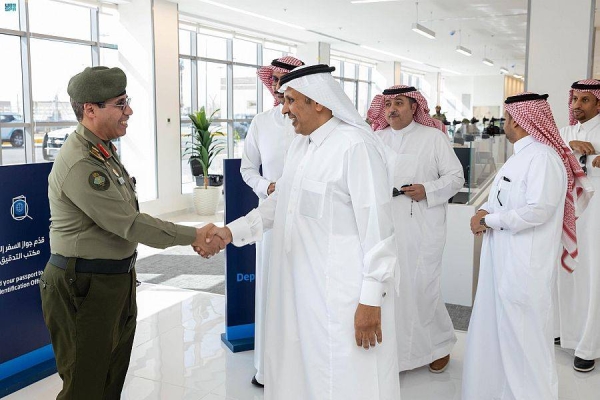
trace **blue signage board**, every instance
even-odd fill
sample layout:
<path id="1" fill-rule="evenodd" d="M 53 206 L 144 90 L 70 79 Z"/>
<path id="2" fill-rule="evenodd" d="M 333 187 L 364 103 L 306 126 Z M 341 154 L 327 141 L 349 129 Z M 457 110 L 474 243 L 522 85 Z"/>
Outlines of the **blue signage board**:
<path id="1" fill-rule="evenodd" d="M 226 282 L 226 314 L 225 318 L 226 330 L 222 337 L 223 342 L 234 352 L 250 350 L 254 349 L 255 271 L 256 249 L 255 245 L 249 245 L 238 248 L 230 244 L 226 249 L 226 266 L 225 270 Z M 246 214 L 258 205 L 258 198 L 252 190 L 243 180 L 240 173 L 241 159 L 224 159 L 224 189 L 225 201 L 224 218 L 226 224 Z"/>
<path id="2" fill-rule="evenodd" d="M 49 256 L 49 225 L 50 213 L 47 193 L 48 187 L 48 176 L 53 164 L 47 163 L 0 167 L 0 374 L 0 398 L 55 372 L 56 368 L 49 335 L 42 316 L 39 280 Z"/>

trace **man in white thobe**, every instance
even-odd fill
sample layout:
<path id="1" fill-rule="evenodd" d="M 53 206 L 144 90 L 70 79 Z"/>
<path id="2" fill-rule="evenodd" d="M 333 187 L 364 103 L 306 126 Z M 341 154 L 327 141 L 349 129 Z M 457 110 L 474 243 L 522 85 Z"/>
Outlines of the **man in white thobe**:
<path id="1" fill-rule="evenodd" d="M 576 221 L 579 255 L 578 270 L 573 274 L 563 269 L 559 272 L 558 285 L 560 320 L 560 343 L 562 347 L 575 350 L 574 369 L 581 372 L 588 372 L 594 370 L 596 358 L 600 357 L 600 196 L 591 199 L 586 209 Z M 572 151 L 581 164 L 594 188 L 600 188 L 600 158 L 597 154 L 600 149 L 600 116 L 598 112 L 600 105 L 600 80 L 583 80 L 574 83 L 570 91 L 569 102 L 570 125 L 561 129 L 560 134 L 565 143 Z"/>
<path id="2" fill-rule="evenodd" d="M 558 400 L 558 386 L 553 341 L 553 311 L 552 290 L 558 270 L 556 263 L 560 256 L 562 242 L 565 261 L 577 255 L 575 226 L 575 204 L 589 196 L 585 189 L 585 176 L 573 154 L 562 142 L 545 94 L 524 93 L 506 99 L 504 128 L 508 140 L 514 144 L 514 153 L 497 173 L 490 190 L 488 200 L 471 220 L 471 229 L 475 235 L 483 235 L 477 292 L 468 332 L 465 352 L 462 391 L 462 400 Z"/>
<path id="3" fill-rule="evenodd" d="M 396 242 L 400 262 L 401 287 L 395 300 L 399 366 L 400 372 L 428 365 L 431 372 L 442 373 L 448 365 L 451 351 L 456 341 L 453 325 L 441 295 L 442 256 L 446 237 L 446 216 L 448 200 L 456 194 L 464 184 L 463 169 L 453 150 L 448 137 L 437 128 L 437 121 L 430 117 L 426 99 L 413 87 L 398 85 L 385 90 L 373 99 L 368 115 L 376 134 L 396 153 L 396 164 L 394 170 L 394 196 L 392 204 Z"/>
<path id="4" fill-rule="evenodd" d="M 253 119 L 245 140 L 240 170 L 243 179 L 253 190 L 262 202 L 270 194 L 275 190 L 276 182 L 282 174 L 285 155 L 290 144 L 295 134 L 290 120 L 282 113 L 283 95 L 276 91 L 280 78 L 298 66 L 305 65 L 302 61 L 290 56 L 286 56 L 273 60 L 270 65 L 259 68 L 257 72 L 259 78 L 275 98 L 275 106 L 269 110 L 256 115 Z M 268 231 L 256 246 L 255 318 L 254 364 L 257 371 L 251 382 L 257 386 L 264 386 L 264 315 L 267 301 L 266 297 L 271 235 Z"/>
<path id="5" fill-rule="evenodd" d="M 335 69 L 324 65 L 297 68 L 282 78 L 282 90 L 286 90 L 283 111 L 291 119 L 297 135 L 289 149 L 282 176 L 277 182 L 277 190 L 249 214 L 212 232 L 239 246 L 259 241 L 265 231 L 272 228 L 273 233 L 265 330 L 265 400 L 346 400 L 350 399 L 395 400 L 400 398 L 394 324 L 394 301 L 396 256 L 390 203 L 392 190 L 382 144 L 372 133 L 330 72 Z"/>

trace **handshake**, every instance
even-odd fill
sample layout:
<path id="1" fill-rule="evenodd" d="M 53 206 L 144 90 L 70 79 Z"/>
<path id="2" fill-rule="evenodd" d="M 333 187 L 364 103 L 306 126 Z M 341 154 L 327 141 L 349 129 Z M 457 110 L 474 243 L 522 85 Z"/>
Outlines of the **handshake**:
<path id="1" fill-rule="evenodd" d="M 231 232 L 229 228 L 225 227 L 220 228 L 211 223 L 196 229 L 196 238 L 192 245 L 193 250 L 203 257 L 208 258 L 220 252 L 228 244 L 233 240 Z"/>

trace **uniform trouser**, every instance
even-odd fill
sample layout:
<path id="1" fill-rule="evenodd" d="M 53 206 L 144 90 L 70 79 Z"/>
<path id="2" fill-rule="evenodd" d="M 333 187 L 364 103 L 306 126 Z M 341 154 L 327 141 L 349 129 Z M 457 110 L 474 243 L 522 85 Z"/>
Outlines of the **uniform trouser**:
<path id="1" fill-rule="evenodd" d="M 63 381 L 62 391 L 57 395 L 57 400 L 116 400 L 120 399 L 130 358 L 135 332 L 137 310 L 135 292 L 135 270 L 124 274 L 96 274 L 75 272 L 75 259 L 70 259 L 65 270 L 48 263 L 40 280 L 40 286 L 44 319 L 49 330 L 54 351 L 59 375 Z"/>

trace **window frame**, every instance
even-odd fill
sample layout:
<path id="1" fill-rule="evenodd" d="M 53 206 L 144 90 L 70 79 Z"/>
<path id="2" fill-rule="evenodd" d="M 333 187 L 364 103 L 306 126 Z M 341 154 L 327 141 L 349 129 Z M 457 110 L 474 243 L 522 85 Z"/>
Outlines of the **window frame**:
<path id="1" fill-rule="evenodd" d="M 60 128 L 70 124 L 77 125 L 77 120 L 47 121 L 35 121 L 34 116 L 33 82 L 31 60 L 31 39 L 36 39 L 88 46 L 90 47 L 92 66 L 100 66 L 100 49 L 107 49 L 118 50 L 118 45 L 99 41 L 100 29 L 99 25 L 100 13 L 99 7 L 89 6 L 90 24 L 90 40 L 86 40 L 31 32 L 29 24 L 29 9 L 27 0 L 16 0 L 19 4 L 18 8 L 19 16 L 19 30 L 0 28 L 0 35 L 18 37 L 20 41 L 20 51 L 22 74 L 22 85 L 23 109 L 17 112 L 23 116 L 23 121 L 18 123 L 0 123 L 0 128 L 12 127 L 16 126 L 23 127 L 25 134 L 25 163 L 45 162 L 45 160 L 37 160 L 34 134 L 38 128 Z M 0 146 L 0 167 L 3 163 L 2 146 Z"/>
<path id="2" fill-rule="evenodd" d="M 211 34 L 212 27 L 180 20 L 179 25 L 179 35 L 186 34 L 190 35 L 190 45 L 189 54 L 183 54 L 179 47 L 179 63 L 183 60 L 189 60 L 190 64 L 191 86 L 191 109 L 196 111 L 199 107 L 198 78 L 198 63 L 202 62 L 226 65 L 226 91 L 227 113 L 225 118 L 218 118 L 214 120 L 215 124 L 227 124 L 227 145 L 226 158 L 235 158 L 235 139 L 234 134 L 235 124 L 244 123 L 250 124 L 253 118 L 235 118 L 234 101 L 235 92 L 233 82 L 234 74 L 234 67 L 242 67 L 258 69 L 271 60 L 263 60 L 265 51 L 278 51 L 286 55 L 294 55 L 296 46 L 274 40 L 266 40 L 260 39 L 254 40 L 246 34 L 238 37 L 234 32 L 215 30 L 215 34 Z M 198 56 L 198 35 L 218 37 L 226 40 L 226 59 L 220 59 Z M 237 61 L 233 61 L 234 39 L 252 42 L 256 44 L 256 64 Z M 263 112 L 264 94 L 262 83 L 257 74 L 256 79 L 256 114 Z M 180 115 L 180 141 L 183 143 L 183 127 L 191 125 L 191 121 L 186 115 Z M 184 174 L 182 170 L 182 178 L 181 187 L 182 193 L 187 193 L 183 188 L 190 183 L 183 180 Z M 287 52 L 280 48 L 275 49 L 268 47 L 271 42 L 277 46 L 287 47 Z M 183 146 L 180 146 L 181 157 L 183 161 Z M 182 162 L 182 168 L 186 165 Z M 182 42 L 180 38 L 178 45 Z M 180 103 L 180 114 L 182 106 Z M 182 97 L 180 92 L 180 102 Z"/>

